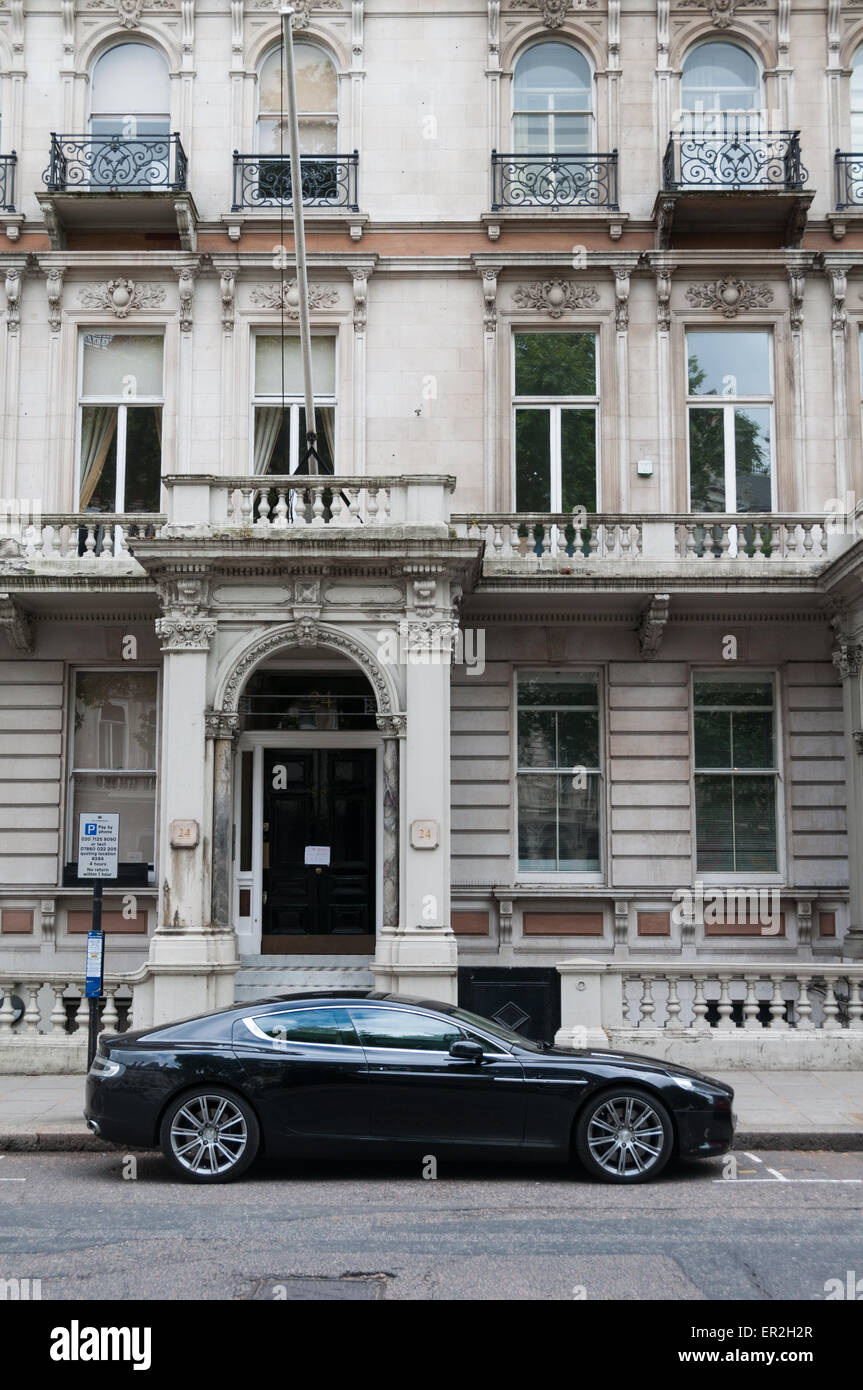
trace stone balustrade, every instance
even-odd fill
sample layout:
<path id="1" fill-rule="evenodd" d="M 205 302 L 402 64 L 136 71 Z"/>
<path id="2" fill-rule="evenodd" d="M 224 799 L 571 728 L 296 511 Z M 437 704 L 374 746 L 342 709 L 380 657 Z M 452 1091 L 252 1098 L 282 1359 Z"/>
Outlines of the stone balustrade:
<path id="1" fill-rule="evenodd" d="M 829 530 L 826 518 L 788 514 L 655 514 L 639 516 L 616 514 L 567 514 L 454 514 L 452 524 L 457 536 L 481 539 L 485 544 L 485 566 L 490 572 L 515 565 L 523 569 L 552 568 L 561 571 L 600 561 L 695 562 L 704 566 L 730 560 L 741 566 L 783 562 L 810 565 L 822 563 L 842 550 L 849 540 Z"/>
<path id="2" fill-rule="evenodd" d="M 562 1023 L 555 1041 L 566 1047 L 617 1047 L 652 1054 L 662 1059 L 710 1069 L 755 1066 L 777 1069 L 849 1069 L 863 1064 L 863 964 L 812 961 L 751 963 L 746 961 L 629 963 L 573 959 L 557 964 L 561 977 Z"/>
<path id="3" fill-rule="evenodd" d="M 136 538 L 155 536 L 165 524 L 166 516 L 157 514 L 60 513 L 41 515 L 38 524 L 23 525 L 15 536 L 0 534 L 0 558 L 16 567 L 17 561 L 23 570 L 32 566 L 49 572 L 55 567 L 84 566 L 85 571 L 116 573 L 122 566 L 133 572 L 142 572 L 130 551 Z"/>
<path id="4" fill-rule="evenodd" d="M 0 973 L 0 1074 L 72 1073 L 85 1070 L 90 1002 L 85 997 L 83 972 L 18 971 Z M 114 973 L 105 975 L 100 1032 L 126 1032 L 132 1025 L 135 986 L 140 976 L 140 971 L 134 976 Z"/>

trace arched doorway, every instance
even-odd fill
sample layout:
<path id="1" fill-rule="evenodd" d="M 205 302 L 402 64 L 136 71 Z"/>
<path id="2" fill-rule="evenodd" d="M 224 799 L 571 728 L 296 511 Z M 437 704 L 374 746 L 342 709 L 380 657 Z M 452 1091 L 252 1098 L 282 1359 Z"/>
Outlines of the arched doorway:
<path id="1" fill-rule="evenodd" d="M 235 842 L 233 908 L 241 955 L 372 958 L 383 917 L 384 888 L 383 877 L 385 823 L 392 819 L 392 798 L 398 796 L 385 755 L 385 739 L 378 727 L 377 700 L 366 674 L 341 653 L 319 649 L 281 651 L 253 671 L 239 698 L 234 787 Z"/>

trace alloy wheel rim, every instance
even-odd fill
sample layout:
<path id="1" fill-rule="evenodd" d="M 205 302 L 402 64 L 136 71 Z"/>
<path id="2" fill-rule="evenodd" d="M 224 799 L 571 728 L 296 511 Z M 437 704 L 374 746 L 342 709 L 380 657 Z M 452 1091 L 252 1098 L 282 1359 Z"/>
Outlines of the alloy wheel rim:
<path id="1" fill-rule="evenodd" d="M 599 1106 L 588 1124 L 587 1141 L 591 1155 L 603 1170 L 616 1176 L 636 1176 L 647 1172 L 658 1162 L 665 1140 L 664 1128 L 658 1114 L 648 1101 L 637 1096 L 610 1098 Z"/>
<path id="2" fill-rule="evenodd" d="M 190 1173 L 201 1175 L 212 1175 L 224 1173 L 234 1167 L 245 1151 L 248 1137 L 246 1122 L 240 1109 L 226 1097 L 218 1095 L 200 1095 L 192 1098 L 178 1110 L 172 1122 L 170 1136 L 172 1152 L 179 1163 Z"/>

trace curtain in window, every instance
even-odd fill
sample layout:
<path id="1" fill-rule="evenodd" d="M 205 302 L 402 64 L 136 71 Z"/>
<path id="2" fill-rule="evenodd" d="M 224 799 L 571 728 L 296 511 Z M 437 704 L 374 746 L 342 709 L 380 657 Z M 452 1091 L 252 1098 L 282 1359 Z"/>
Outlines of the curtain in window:
<path id="1" fill-rule="evenodd" d="M 325 407 L 316 409 L 316 424 L 322 438 L 323 448 L 319 447 L 318 451 L 325 466 L 328 461 L 333 461 L 330 466 L 334 472 L 335 446 L 334 432 L 335 428 L 335 410 Z"/>
<path id="2" fill-rule="evenodd" d="M 112 406 L 98 406 L 84 408 L 82 421 L 80 509 L 86 510 L 98 485 L 117 426 L 117 408 Z"/>
<path id="3" fill-rule="evenodd" d="M 259 407 L 255 410 L 254 453 L 254 474 L 259 475 L 266 474 L 269 470 L 282 419 L 282 407 Z"/>

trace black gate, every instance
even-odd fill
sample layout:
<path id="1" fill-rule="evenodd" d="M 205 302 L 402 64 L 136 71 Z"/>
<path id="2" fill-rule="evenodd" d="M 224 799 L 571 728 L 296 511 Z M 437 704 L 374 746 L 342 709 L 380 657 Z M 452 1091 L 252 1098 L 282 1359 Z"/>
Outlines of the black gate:
<path id="1" fill-rule="evenodd" d="M 555 1034 L 560 1026 L 560 976 L 555 968 L 511 968 L 459 967 L 458 972 L 459 1005 L 468 1010 L 497 1021 L 533 1040 L 553 1043 Z"/>

